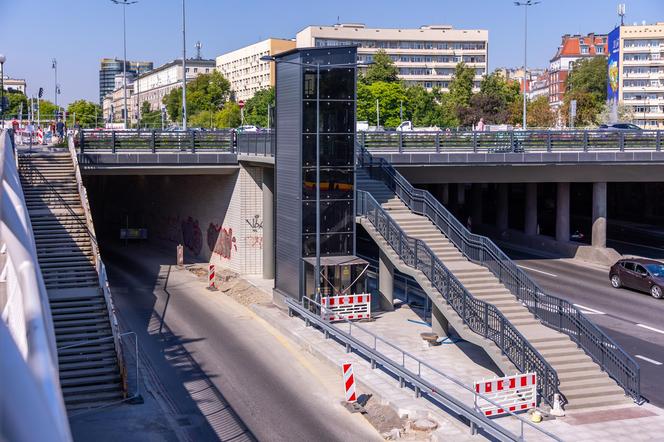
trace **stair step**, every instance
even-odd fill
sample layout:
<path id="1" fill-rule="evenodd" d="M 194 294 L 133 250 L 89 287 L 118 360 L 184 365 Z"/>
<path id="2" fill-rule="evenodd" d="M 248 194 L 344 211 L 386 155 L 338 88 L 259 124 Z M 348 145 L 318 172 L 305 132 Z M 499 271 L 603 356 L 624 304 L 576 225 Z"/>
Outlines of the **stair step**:
<path id="1" fill-rule="evenodd" d="M 563 373 L 583 372 L 587 372 L 590 370 L 598 370 L 598 365 L 591 361 L 584 361 L 586 362 L 574 363 L 559 365 L 555 364 L 554 368 L 559 375 Z"/>
<path id="2" fill-rule="evenodd" d="M 91 333 L 95 332 L 104 333 L 107 329 L 109 334 L 111 333 L 110 323 L 106 322 L 107 323 L 102 323 L 79 326 L 73 326 L 67 327 L 63 326 L 59 326 L 57 330 L 55 331 L 56 337 L 60 336 L 64 337 L 70 334 L 72 335 L 77 334 L 90 332 Z"/>
<path id="3" fill-rule="evenodd" d="M 110 351 L 114 356 L 114 345 L 111 341 L 110 343 L 103 343 L 88 345 L 84 345 L 70 348 L 58 349 L 58 355 L 66 356 L 71 355 L 82 355 L 94 357 L 96 355 L 100 355 Z"/>
<path id="4" fill-rule="evenodd" d="M 114 374 L 88 375 L 82 375 L 75 378 L 61 378 L 60 382 L 64 394 L 71 387 L 76 388 L 80 386 L 92 386 L 99 388 L 104 385 L 110 384 L 116 386 L 117 386 L 120 380 L 120 376 L 116 369 Z M 81 370 L 81 373 L 85 373 L 85 370 Z"/>
<path id="5" fill-rule="evenodd" d="M 107 364 L 107 365 L 98 367 L 94 367 L 89 368 L 85 367 L 77 370 L 61 370 L 60 377 L 61 381 L 61 385 L 66 386 L 62 383 L 64 380 L 75 379 L 85 377 L 90 377 L 114 375 L 113 376 L 115 380 L 119 380 L 119 376 L 118 372 L 117 367 L 112 364 Z"/>
<path id="6" fill-rule="evenodd" d="M 62 388 L 65 402 L 67 404 L 71 403 L 76 400 L 83 399 L 87 394 L 92 393 L 115 391 L 120 391 L 120 383 L 119 382 L 111 382 L 94 385 L 72 386 Z"/>
<path id="7" fill-rule="evenodd" d="M 573 401 L 570 401 L 565 407 L 567 411 L 589 408 L 602 407 L 629 403 L 633 402 L 623 394 L 606 395 L 600 400 L 596 397 L 578 398 Z"/>
<path id="8" fill-rule="evenodd" d="M 124 394 L 119 391 L 117 392 L 110 392 L 88 393 L 77 395 L 73 395 L 65 398 L 65 402 L 67 410 L 70 411 L 83 410 L 94 407 L 99 407 L 111 403 L 116 402 L 124 398 Z"/>

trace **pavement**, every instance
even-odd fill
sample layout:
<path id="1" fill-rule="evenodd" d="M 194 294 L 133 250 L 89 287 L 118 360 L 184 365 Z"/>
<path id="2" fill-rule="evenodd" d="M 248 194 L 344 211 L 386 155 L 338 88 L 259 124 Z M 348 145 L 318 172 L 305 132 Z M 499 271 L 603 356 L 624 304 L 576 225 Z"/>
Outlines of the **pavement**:
<path id="1" fill-rule="evenodd" d="M 170 265 L 171 255 L 149 247 L 135 244 L 125 247 L 102 243 L 102 255 L 106 263 L 116 307 L 123 327 L 138 332 L 142 365 L 140 375 L 144 383 L 144 405 L 121 405 L 74 418 L 71 423 L 77 440 L 180 440 L 203 441 L 211 440 L 310 441 L 369 441 L 383 439 L 361 414 L 351 414 L 341 404 L 343 397 L 341 373 L 334 371 L 285 338 L 279 331 L 250 310 L 218 292 L 206 291 L 204 280 L 190 272 Z M 124 420 L 128 416 L 134 417 L 135 425 Z"/>
<path id="2" fill-rule="evenodd" d="M 654 405 L 664 407 L 664 309 L 664 300 L 657 300 L 647 294 L 627 289 L 614 289 L 609 283 L 608 268 L 571 259 L 558 259 L 542 258 L 532 253 L 503 249 L 546 292 L 572 302 L 580 309 L 638 362 L 641 368 L 641 384 L 642 394 Z"/>

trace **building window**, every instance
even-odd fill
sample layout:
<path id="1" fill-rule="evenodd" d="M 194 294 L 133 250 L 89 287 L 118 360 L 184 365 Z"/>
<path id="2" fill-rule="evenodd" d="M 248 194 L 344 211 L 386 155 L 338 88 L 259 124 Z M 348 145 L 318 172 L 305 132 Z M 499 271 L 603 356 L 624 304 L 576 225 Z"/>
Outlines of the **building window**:
<path id="1" fill-rule="evenodd" d="M 604 53 L 604 48 L 605 47 L 597 45 L 595 49 L 597 54 L 601 54 Z"/>
<path id="2" fill-rule="evenodd" d="M 582 45 L 581 48 L 581 54 L 588 54 L 589 52 L 589 47 L 585 45 Z"/>

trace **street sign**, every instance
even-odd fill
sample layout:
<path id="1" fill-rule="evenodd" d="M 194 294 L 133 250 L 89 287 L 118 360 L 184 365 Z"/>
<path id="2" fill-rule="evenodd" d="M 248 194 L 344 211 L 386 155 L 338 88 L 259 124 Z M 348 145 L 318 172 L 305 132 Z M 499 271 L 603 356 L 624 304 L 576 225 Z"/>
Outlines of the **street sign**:
<path id="1" fill-rule="evenodd" d="M 242 109 L 245 105 L 245 102 L 243 100 L 239 100 L 238 102 L 238 106 Z"/>

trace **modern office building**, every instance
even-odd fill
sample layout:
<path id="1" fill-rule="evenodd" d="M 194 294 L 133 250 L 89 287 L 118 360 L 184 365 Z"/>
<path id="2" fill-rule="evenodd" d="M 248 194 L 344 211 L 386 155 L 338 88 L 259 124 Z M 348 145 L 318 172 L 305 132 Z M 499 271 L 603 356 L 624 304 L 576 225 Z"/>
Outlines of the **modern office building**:
<path id="1" fill-rule="evenodd" d="M 117 59 L 104 58 L 100 60 L 99 79 L 99 102 L 102 103 L 105 95 L 114 90 L 115 86 L 115 75 L 123 73 L 123 60 Z M 139 75 L 153 69 L 153 62 L 137 61 L 125 61 L 127 74 Z"/>
<path id="2" fill-rule="evenodd" d="M 634 122 L 644 128 L 649 129 L 664 129 L 664 21 L 649 25 L 623 25 L 613 30 L 609 35 L 609 43 L 610 53 L 608 63 L 608 97 L 631 108 Z"/>
<path id="3" fill-rule="evenodd" d="M 24 94 L 26 93 L 26 89 L 27 87 L 25 79 L 17 79 L 11 78 L 7 76 L 4 76 L 3 81 L 3 90 L 10 92 L 20 92 Z"/>
<path id="4" fill-rule="evenodd" d="M 563 35 L 561 43 L 552 59 L 550 60 L 549 71 L 549 105 L 557 110 L 563 103 L 565 91 L 565 84 L 570 72 L 573 68 L 573 63 L 581 59 L 607 55 L 608 49 L 607 42 L 609 37 L 605 34 L 599 34 L 591 33 L 585 36 L 579 35 Z"/>
<path id="5" fill-rule="evenodd" d="M 259 90 L 274 86 L 275 68 L 274 63 L 260 61 L 261 57 L 268 55 L 272 56 L 295 48 L 295 40 L 270 38 L 259 42 L 221 55 L 216 58 L 216 69 L 220 72 L 230 81 L 236 100 L 246 100 L 250 98 Z"/>
<path id="6" fill-rule="evenodd" d="M 399 77 L 408 84 L 419 84 L 428 89 L 438 87 L 447 92 L 457 64 L 462 61 L 476 70 L 474 89 L 478 90 L 483 75 L 487 74 L 488 56 L 488 30 L 460 30 L 448 25 L 431 25 L 407 29 L 369 28 L 362 24 L 338 24 L 331 26 L 310 26 L 297 33 L 296 40 L 297 48 L 314 47 L 330 47 L 352 45 L 358 46 L 358 62 L 371 62 L 374 55 L 382 48 L 394 62 L 399 71 Z"/>

